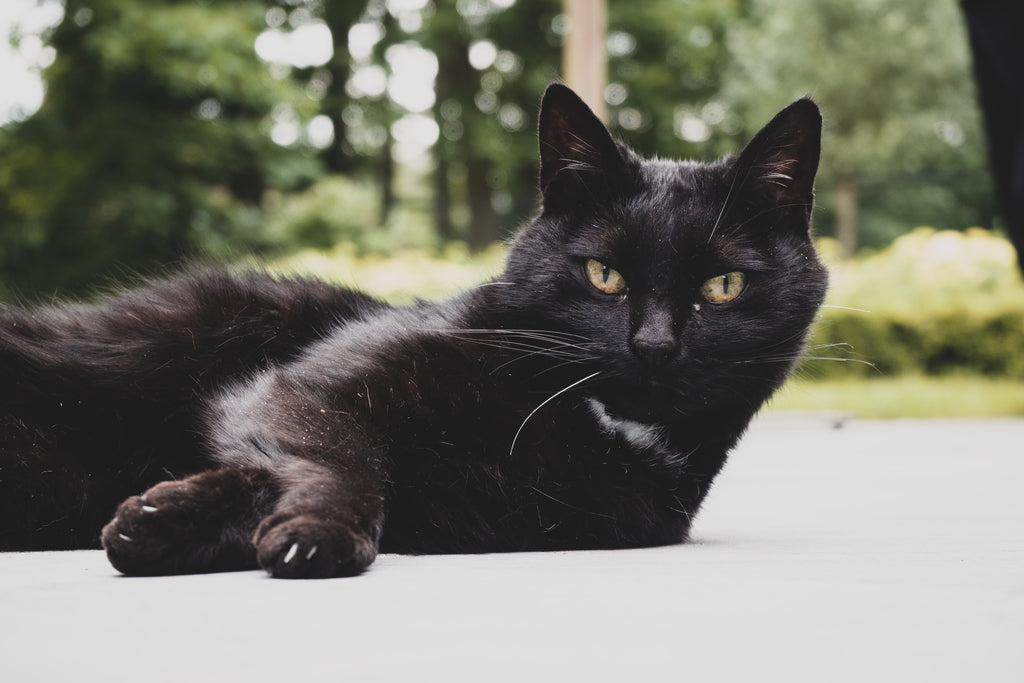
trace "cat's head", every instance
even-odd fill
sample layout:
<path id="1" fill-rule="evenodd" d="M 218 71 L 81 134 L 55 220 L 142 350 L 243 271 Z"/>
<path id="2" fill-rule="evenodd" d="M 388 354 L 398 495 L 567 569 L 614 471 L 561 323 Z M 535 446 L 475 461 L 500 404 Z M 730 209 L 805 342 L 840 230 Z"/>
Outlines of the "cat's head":
<path id="1" fill-rule="evenodd" d="M 780 385 L 802 350 L 808 328 L 823 299 L 828 276 L 816 257 L 810 233 L 813 184 L 820 153 L 821 116 L 815 103 L 806 99 L 792 103 L 767 124 L 738 156 L 709 164 L 642 159 L 617 141 L 576 94 L 558 83 L 545 92 L 539 120 L 542 214 L 520 232 L 513 243 L 504 279 L 514 284 L 501 288 L 511 310 L 542 328 L 580 336 L 579 374 L 600 373 L 591 384 L 602 402 L 624 417 L 651 419 L 744 405 L 754 410 Z"/>

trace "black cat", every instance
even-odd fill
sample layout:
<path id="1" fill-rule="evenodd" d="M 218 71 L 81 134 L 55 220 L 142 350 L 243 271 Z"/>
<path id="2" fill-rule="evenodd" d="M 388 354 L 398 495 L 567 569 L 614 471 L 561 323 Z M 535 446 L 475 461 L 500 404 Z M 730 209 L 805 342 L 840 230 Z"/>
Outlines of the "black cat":
<path id="1" fill-rule="evenodd" d="M 827 284 L 809 235 L 813 180 L 819 157 L 821 116 L 811 100 L 795 101 L 760 131 L 739 157 L 708 165 L 640 159 L 612 136 L 571 89 L 553 84 L 544 95 L 540 116 L 542 213 L 513 239 L 504 275 L 450 301 L 394 308 L 358 292 L 314 282 L 196 269 L 85 305 L 0 309 L 0 549 L 104 547 L 114 567 L 129 575 L 264 568 L 277 577 L 323 577 L 359 573 L 381 552 L 432 553 L 628 547 L 681 542 L 726 456 L 763 402 L 779 387 L 799 356 Z"/>

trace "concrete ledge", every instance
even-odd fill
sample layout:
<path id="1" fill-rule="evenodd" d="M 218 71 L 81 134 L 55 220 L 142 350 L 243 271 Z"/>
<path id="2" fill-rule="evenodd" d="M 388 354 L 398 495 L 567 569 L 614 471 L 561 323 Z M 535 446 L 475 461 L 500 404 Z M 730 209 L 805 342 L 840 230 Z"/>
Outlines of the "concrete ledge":
<path id="1" fill-rule="evenodd" d="M 1024 667 L 1024 421 L 848 422 L 839 430 L 828 419 L 771 416 L 756 423 L 726 468 L 701 515 L 691 544 L 645 550 L 465 556 L 382 556 L 367 574 L 354 579 L 299 582 L 269 580 L 262 572 L 159 578 L 120 578 L 99 552 L 0 554 L 0 675 L 7 681 L 279 681 L 297 678 L 356 681 L 496 681 L 693 680 L 706 681 L 1020 681 Z"/>

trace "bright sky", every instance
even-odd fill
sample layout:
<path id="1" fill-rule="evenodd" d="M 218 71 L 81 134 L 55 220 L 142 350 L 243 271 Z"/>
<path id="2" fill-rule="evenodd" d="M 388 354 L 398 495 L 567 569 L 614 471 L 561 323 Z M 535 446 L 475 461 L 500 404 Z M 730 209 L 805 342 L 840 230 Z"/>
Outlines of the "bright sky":
<path id="1" fill-rule="evenodd" d="M 45 29 L 58 23 L 63 16 L 63 5 L 57 0 L 4 0 L 0 6 L 0 86 L 0 125 L 29 116 L 37 110 L 43 99 L 43 88 L 38 76 L 38 71 L 53 61 L 55 54 L 53 49 L 44 45 L 37 35 Z M 24 36 L 17 49 L 11 46 L 9 38 L 15 29 Z"/>

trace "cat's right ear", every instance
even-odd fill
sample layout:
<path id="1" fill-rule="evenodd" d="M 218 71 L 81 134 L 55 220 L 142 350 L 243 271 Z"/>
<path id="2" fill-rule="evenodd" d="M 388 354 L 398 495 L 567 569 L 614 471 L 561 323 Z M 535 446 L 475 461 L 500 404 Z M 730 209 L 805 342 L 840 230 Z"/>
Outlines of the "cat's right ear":
<path id="1" fill-rule="evenodd" d="M 605 126 L 577 94 L 565 85 L 556 82 L 547 88 L 542 100 L 539 119 L 540 175 L 540 187 L 545 211 L 564 208 L 605 196 L 628 178 L 627 166 L 622 153 Z"/>

